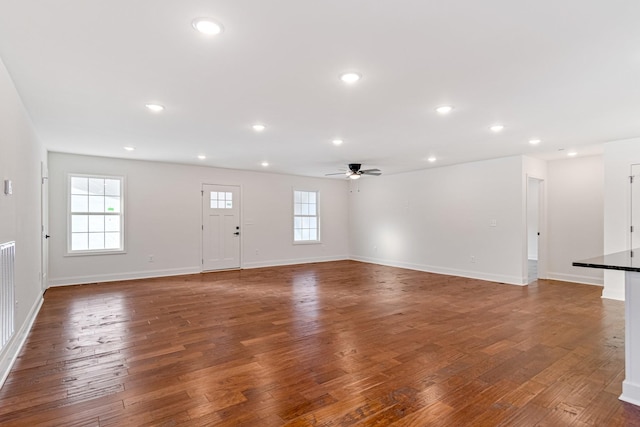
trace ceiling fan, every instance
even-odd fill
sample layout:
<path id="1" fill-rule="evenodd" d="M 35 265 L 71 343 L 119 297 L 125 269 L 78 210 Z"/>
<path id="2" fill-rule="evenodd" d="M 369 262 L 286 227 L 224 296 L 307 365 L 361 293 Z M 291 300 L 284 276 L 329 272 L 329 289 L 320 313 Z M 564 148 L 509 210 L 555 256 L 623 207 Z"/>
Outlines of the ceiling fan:
<path id="1" fill-rule="evenodd" d="M 359 179 L 363 175 L 381 176 L 381 171 L 378 169 L 372 169 L 360 170 L 361 164 L 352 163 L 348 165 L 349 170 L 345 173 L 346 172 L 333 173 L 324 175 L 327 176 L 334 175 L 338 175 L 345 174 L 348 178 L 353 179 Z"/>

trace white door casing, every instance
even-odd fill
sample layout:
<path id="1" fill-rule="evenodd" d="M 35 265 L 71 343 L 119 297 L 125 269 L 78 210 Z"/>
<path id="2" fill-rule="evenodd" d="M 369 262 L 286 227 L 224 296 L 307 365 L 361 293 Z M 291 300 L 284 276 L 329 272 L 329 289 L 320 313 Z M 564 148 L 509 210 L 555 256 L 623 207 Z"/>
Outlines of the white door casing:
<path id="1" fill-rule="evenodd" d="M 48 240 L 50 236 L 48 234 L 48 169 L 44 162 L 41 162 L 41 240 L 41 288 L 44 292 L 48 287 Z"/>
<path id="2" fill-rule="evenodd" d="M 231 185 L 221 185 L 203 184 L 202 189 L 202 271 L 208 271 L 240 268 L 240 187 Z"/>

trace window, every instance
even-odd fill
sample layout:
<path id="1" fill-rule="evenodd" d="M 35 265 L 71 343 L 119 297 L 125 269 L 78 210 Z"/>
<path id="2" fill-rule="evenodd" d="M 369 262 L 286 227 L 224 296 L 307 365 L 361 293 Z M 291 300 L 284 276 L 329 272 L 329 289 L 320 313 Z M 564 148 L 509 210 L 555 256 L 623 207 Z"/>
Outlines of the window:
<path id="1" fill-rule="evenodd" d="M 124 251 L 124 234 L 123 195 L 124 177 L 118 177 L 77 175 L 69 175 L 69 214 L 68 237 L 68 253 L 73 254 L 120 252 Z"/>
<path id="2" fill-rule="evenodd" d="M 319 227 L 319 192 L 315 191 L 300 191 L 294 190 L 294 242 L 320 242 Z"/>
<path id="3" fill-rule="evenodd" d="M 210 192 L 210 208 L 215 209 L 233 209 L 233 200 L 232 196 L 233 196 L 232 192 Z"/>

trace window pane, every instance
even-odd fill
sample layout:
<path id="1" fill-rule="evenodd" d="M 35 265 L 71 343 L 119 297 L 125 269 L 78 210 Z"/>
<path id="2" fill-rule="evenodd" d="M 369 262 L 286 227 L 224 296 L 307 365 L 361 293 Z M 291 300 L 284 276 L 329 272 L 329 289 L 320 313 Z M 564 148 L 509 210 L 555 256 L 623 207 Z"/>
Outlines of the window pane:
<path id="1" fill-rule="evenodd" d="M 105 195 L 114 196 L 120 196 L 120 180 L 109 179 L 105 179 L 105 183 L 104 188 Z"/>
<path id="2" fill-rule="evenodd" d="M 297 241 L 301 240 L 302 238 L 302 231 L 300 229 L 296 229 L 295 231 L 294 229 L 294 240 Z"/>
<path id="3" fill-rule="evenodd" d="M 317 230 L 313 229 L 308 232 L 310 233 L 309 236 L 310 240 L 318 240 L 317 235 Z"/>
<path id="4" fill-rule="evenodd" d="M 89 216 L 89 232 L 103 232 L 104 230 L 104 216 L 100 215 L 91 215 L 93 216 Z"/>
<path id="5" fill-rule="evenodd" d="M 303 229 L 301 230 L 302 236 L 302 240 L 309 240 L 309 230 L 307 229 Z"/>
<path id="6" fill-rule="evenodd" d="M 104 195 L 105 185 L 104 179 L 94 178 L 89 178 L 89 194 L 92 195 Z"/>
<path id="7" fill-rule="evenodd" d="M 302 220 L 302 228 L 309 228 L 309 218 L 307 217 L 303 217 Z"/>
<path id="8" fill-rule="evenodd" d="M 223 200 L 219 200 L 218 203 L 218 208 L 223 209 L 225 208 L 225 201 Z"/>
<path id="9" fill-rule="evenodd" d="M 301 192 L 299 191 L 294 191 L 294 203 L 300 203 L 301 201 Z"/>
<path id="10" fill-rule="evenodd" d="M 210 200 L 217 200 L 218 198 L 218 193 L 216 192 L 211 192 L 210 195 Z"/>
<path id="11" fill-rule="evenodd" d="M 308 203 L 308 192 L 301 192 L 301 202 L 304 203 Z"/>
<path id="12" fill-rule="evenodd" d="M 77 195 L 72 195 L 71 198 L 71 211 L 74 212 L 87 212 L 88 210 L 88 198 L 87 196 Z"/>
<path id="13" fill-rule="evenodd" d="M 309 213 L 309 205 L 307 204 L 302 204 L 301 207 L 301 214 L 304 215 L 308 215 Z"/>
<path id="14" fill-rule="evenodd" d="M 227 200 L 225 201 L 226 205 L 225 207 L 228 209 L 231 209 L 232 207 L 232 202 L 231 200 Z"/>
<path id="15" fill-rule="evenodd" d="M 225 195 L 225 200 L 230 201 L 232 201 L 232 193 L 230 192 L 226 192 Z"/>
<path id="16" fill-rule="evenodd" d="M 120 198 L 116 196 L 106 196 L 105 199 L 105 212 L 112 212 L 119 213 L 120 211 Z"/>
<path id="17" fill-rule="evenodd" d="M 120 233 L 116 232 L 111 232 L 109 233 L 105 233 L 105 238 L 104 245 L 105 249 L 119 249 L 120 247 Z"/>
<path id="18" fill-rule="evenodd" d="M 295 204 L 294 205 L 294 215 L 300 215 L 301 213 L 301 205 L 297 203 Z"/>
<path id="19" fill-rule="evenodd" d="M 89 249 L 104 249 L 104 233 L 89 233 Z"/>
<path id="20" fill-rule="evenodd" d="M 316 192 L 309 192 L 309 203 L 316 203 Z"/>
<path id="21" fill-rule="evenodd" d="M 309 215 L 316 215 L 316 204 L 309 204 Z"/>
<path id="22" fill-rule="evenodd" d="M 295 217 L 294 220 L 294 228 L 302 228 L 302 218 L 298 217 Z"/>
<path id="23" fill-rule="evenodd" d="M 82 232 L 87 232 L 88 230 L 88 216 L 86 215 L 72 215 L 71 219 L 72 221 L 71 227 L 71 231 L 75 233 Z"/>
<path id="24" fill-rule="evenodd" d="M 317 217 L 309 217 L 309 227 L 313 229 L 316 229 L 317 227 Z"/>
<path id="25" fill-rule="evenodd" d="M 87 250 L 88 248 L 88 233 L 73 233 L 72 236 L 71 249 L 74 250 Z"/>
<path id="26" fill-rule="evenodd" d="M 104 197 L 102 196 L 89 196 L 89 212 L 104 212 Z"/>
<path id="27" fill-rule="evenodd" d="M 85 195 L 88 194 L 88 178 L 76 177 L 72 177 L 71 180 L 71 194 Z"/>
<path id="28" fill-rule="evenodd" d="M 105 231 L 110 232 L 119 232 L 120 230 L 120 216 L 105 216 Z"/>

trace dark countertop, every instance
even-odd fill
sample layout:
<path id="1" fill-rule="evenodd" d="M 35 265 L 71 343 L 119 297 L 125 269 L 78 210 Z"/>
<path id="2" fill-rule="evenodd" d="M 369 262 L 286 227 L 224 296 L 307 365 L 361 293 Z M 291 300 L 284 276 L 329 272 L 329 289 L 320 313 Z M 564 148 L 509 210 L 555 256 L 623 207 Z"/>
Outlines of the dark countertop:
<path id="1" fill-rule="evenodd" d="M 605 269 L 640 272 L 640 249 L 634 249 L 633 251 L 634 257 L 631 256 L 632 251 L 626 251 L 605 255 L 584 260 L 578 261 L 572 263 L 573 266 Z"/>

